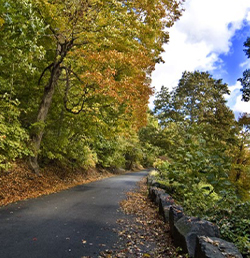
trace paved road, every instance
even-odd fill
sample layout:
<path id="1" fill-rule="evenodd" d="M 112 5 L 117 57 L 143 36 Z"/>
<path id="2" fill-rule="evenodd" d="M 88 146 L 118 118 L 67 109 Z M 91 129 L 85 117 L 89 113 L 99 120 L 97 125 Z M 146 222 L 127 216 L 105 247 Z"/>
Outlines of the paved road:
<path id="1" fill-rule="evenodd" d="M 0 258 L 66 258 L 70 257 L 79 258 L 85 256 L 98 257 L 100 250 L 110 249 L 118 240 L 118 236 L 113 229 L 117 227 L 116 220 L 124 218 L 125 215 L 119 210 L 119 202 L 125 198 L 125 193 L 136 187 L 136 183 L 149 172 L 145 170 L 137 173 L 130 173 L 125 175 L 109 178 L 73 188 L 62 192 L 38 198 L 20 202 L 0 208 Z"/>

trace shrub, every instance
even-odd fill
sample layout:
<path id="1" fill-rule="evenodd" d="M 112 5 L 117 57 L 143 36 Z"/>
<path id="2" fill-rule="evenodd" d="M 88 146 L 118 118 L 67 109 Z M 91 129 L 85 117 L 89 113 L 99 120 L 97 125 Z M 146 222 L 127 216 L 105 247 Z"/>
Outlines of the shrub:
<path id="1" fill-rule="evenodd" d="M 231 184 L 227 184 L 222 181 L 221 185 L 216 184 L 217 189 L 210 183 L 206 181 L 206 177 L 202 174 L 199 178 L 197 175 L 193 176 L 196 173 L 184 172 L 179 167 L 185 168 L 183 164 L 179 166 L 178 162 L 170 164 L 172 165 L 161 163 L 158 166 L 160 172 L 158 176 L 158 181 L 166 186 L 167 192 L 172 195 L 179 204 L 183 206 L 186 214 L 193 216 L 198 216 L 211 221 L 215 223 L 219 226 L 221 234 L 223 238 L 234 243 L 245 257 L 250 257 L 250 220 L 249 216 L 250 212 L 250 201 L 244 202 L 237 196 L 237 189 Z"/>
<path id="2" fill-rule="evenodd" d="M 6 93 L 4 95 L 0 95 L 0 169 L 6 170 L 11 166 L 11 162 L 18 158 L 29 155 L 30 153 L 27 145 L 29 137 L 28 134 L 24 128 L 22 128 L 21 124 L 18 119 L 20 115 L 20 112 L 18 108 L 19 102 L 18 100 L 11 100 L 10 95 Z"/>

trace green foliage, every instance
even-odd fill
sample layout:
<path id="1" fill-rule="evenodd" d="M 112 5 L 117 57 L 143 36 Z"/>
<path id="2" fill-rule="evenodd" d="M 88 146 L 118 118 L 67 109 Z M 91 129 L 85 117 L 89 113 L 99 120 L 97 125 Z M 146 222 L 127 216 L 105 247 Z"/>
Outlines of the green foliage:
<path id="1" fill-rule="evenodd" d="M 244 51 L 247 57 L 250 58 L 250 37 L 248 37 L 244 43 L 244 47 L 245 47 Z"/>
<path id="2" fill-rule="evenodd" d="M 99 163 L 105 167 L 120 167 L 128 169 L 132 169 L 134 165 L 138 165 L 142 163 L 143 155 L 138 139 L 136 135 L 130 135 L 129 138 L 125 136 L 120 136 L 112 138 L 102 138 L 102 140 L 99 138 L 95 145 L 95 149 L 97 153 Z"/>
<path id="3" fill-rule="evenodd" d="M 35 122 L 34 116 L 36 115 L 40 96 L 42 90 L 37 84 L 39 77 L 40 69 L 43 69 L 45 56 L 49 55 L 45 49 L 45 45 L 43 45 L 46 41 L 41 41 L 47 32 L 48 28 L 44 23 L 43 19 L 38 17 L 35 10 L 35 5 L 33 0 L 24 0 L 20 1 L 8 0 L 1 0 L 0 8 L 2 8 L 0 14 L 4 21 L 3 25 L 0 29 L 0 87 L 0 94 L 4 94 L 6 92 L 11 95 L 12 99 L 18 98 L 19 102 L 19 107 L 22 111 L 19 118 L 20 121 L 25 128 L 28 128 L 31 124 Z"/>
<path id="4" fill-rule="evenodd" d="M 201 139 L 197 140 L 197 134 L 191 138 L 184 141 L 185 145 L 177 149 L 171 163 L 167 162 L 162 162 L 156 166 L 160 171 L 160 182 L 165 184 L 167 190 L 184 208 L 186 213 L 195 216 L 199 216 L 217 223 L 220 227 L 221 233 L 224 238 L 235 243 L 243 253 L 248 254 L 250 241 L 249 236 L 249 215 L 248 217 L 249 202 L 243 203 L 239 198 L 237 185 L 233 184 L 229 179 L 229 174 L 231 165 L 230 158 L 220 149 L 213 148 Z M 238 207 L 245 207 L 247 212 L 243 212 Z"/>
<path id="5" fill-rule="evenodd" d="M 242 86 L 241 90 L 242 94 L 242 100 L 245 100 L 243 101 L 248 102 L 250 99 L 250 69 L 248 69 L 243 72 L 243 77 L 238 79 L 238 81 L 240 81 Z"/>
<path id="6" fill-rule="evenodd" d="M 94 151 L 91 150 L 89 146 L 87 146 L 85 141 L 83 140 L 82 140 L 75 143 L 71 145 L 68 145 L 67 157 L 69 161 L 71 161 L 75 166 L 82 167 L 86 169 L 91 167 L 95 167 L 97 162 L 98 162 L 97 155 Z"/>
<path id="7" fill-rule="evenodd" d="M 138 133 L 140 144 L 142 149 L 143 157 L 143 161 L 142 161 L 144 166 L 148 167 L 152 166 L 156 158 L 162 154 L 163 154 L 163 152 L 159 144 L 159 146 L 157 146 L 156 141 L 159 143 L 159 135 L 158 136 L 159 129 L 159 125 L 157 119 L 149 112 L 148 111 L 147 118 L 147 125 L 141 128 Z"/>
<path id="8" fill-rule="evenodd" d="M 246 102 L 248 102 L 250 99 L 250 70 L 248 69 L 246 69 L 243 73 L 243 77 L 238 79 L 238 81 L 240 81 L 242 86 L 241 90 L 242 94 L 242 100 Z M 244 47 L 245 47 L 244 51 L 247 57 L 250 58 L 250 37 L 248 37 L 244 43 Z"/>
<path id="9" fill-rule="evenodd" d="M 189 189 L 185 188 L 183 192 L 183 199 L 182 204 L 188 214 L 196 216 L 203 217 L 208 211 L 214 207 L 214 203 L 219 199 L 220 199 L 217 193 L 215 193 L 212 185 L 207 183 L 200 182 L 197 184 L 192 184 L 189 188 Z"/>
<path id="10" fill-rule="evenodd" d="M 245 255 L 250 255 L 250 230 L 249 225 L 250 203 L 249 201 L 245 202 L 240 201 L 235 192 L 235 188 L 230 185 L 224 184 L 222 185 L 225 187 L 217 189 L 211 184 L 207 182 L 205 177 L 192 177 L 190 174 L 184 173 L 178 168 L 178 164 L 175 163 L 169 164 L 169 162 L 161 162 L 158 166 L 159 172 L 158 177 L 158 181 L 166 187 L 168 193 L 172 195 L 180 205 L 182 205 L 186 214 L 193 216 L 198 216 L 211 221 L 215 223 L 219 226 L 222 237 L 227 240 L 235 243 L 241 252 Z"/>
<path id="11" fill-rule="evenodd" d="M 14 142 L 26 142 L 27 138 L 21 135 L 29 131 L 33 155 L 31 159 L 36 166 L 38 154 L 41 161 L 58 159 L 63 162 L 68 162 L 85 167 L 93 166 L 97 163 L 107 166 L 130 166 L 137 163 L 150 164 L 155 157 L 154 148 L 148 143 L 141 145 L 136 134 L 138 129 L 145 124 L 146 113 L 149 95 L 152 94 L 149 77 L 156 63 L 160 61 L 160 55 L 163 50 L 162 45 L 168 41 L 167 27 L 171 27 L 181 14 L 181 1 L 113 1 L 95 0 L 88 2 L 81 0 L 72 1 L 26 0 L 17 1 L 11 0 L 0 0 L 0 94 L 8 93 L 11 99 L 18 98 L 19 103 L 18 107 L 10 103 L 16 111 L 16 116 L 9 115 L 14 119 L 13 128 L 6 122 L 5 113 L 1 114 L 1 123 L 6 125 L 0 130 L 4 137 L 13 130 Z M 7 141 L 12 138 L 0 138 L 4 149 L 12 144 Z M 19 156 L 14 152 L 23 153 L 17 147 L 13 153 L 13 158 Z"/>
<path id="12" fill-rule="evenodd" d="M 146 142 L 140 142 L 141 149 L 142 155 L 142 159 L 141 164 L 145 167 L 152 167 L 153 164 L 156 158 L 157 157 L 159 156 L 162 150 L 158 147 L 150 143 Z"/>
<path id="13" fill-rule="evenodd" d="M 13 161 L 17 158 L 21 158 L 21 157 L 29 155 L 30 153 L 27 146 L 28 140 L 29 138 L 27 132 L 22 128 L 20 123 L 18 120 L 20 113 L 18 106 L 19 103 L 18 100 L 11 100 L 10 95 L 6 94 L 0 96 L 0 169 L 8 169 Z"/>
<path id="14" fill-rule="evenodd" d="M 168 161 L 164 161 L 161 159 L 157 158 L 154 163 L 153 166 L 162 173 L 167 173 L 169 171 L 170 163 Z M 167 176 L 167 174 L 164 175 Z"/>
<path id="15" fill-rule="evenodd" d="M 223 188 L 230 184 L 229 180 L 228 180 L 231 163 L 230 158 L 225 151 L 225 148 L 222 147 L 218 148 L 219 142 L 217 146 L 214 141 L 213 145 L 212 145 L 204 139 L 202 134 L 199 132 L 200 128 L 193 125 L 186 133 L 182 140 L 183 142 L 179 146 L 175 146 L 175 150 L 166 155 L 172 159 L 170 164 L 167 163 L 168 169 L 168 178 L 172 180 L 176 180 L 184 184 L 188 176 L 191 184 L 192 181 L 197 182 L 204 180 L 209 183 L 213 185 L 218 190 Z"/>
<path id="16" fill-rule="evenodd" d="M 99 163 L 103 166 L 106 167 L 125 167 L 126 160 L 124 154 L 125 150 L 125 146 L 122 143 L 123 139 L 119 137 L 118 137 L 111 139 L 100 137 L 96 143 L 95 147 L 97 154 Z"/>
<path id="17" fill-rule="evenodd" d="M 205 130 L 203 134 L 210 141 L 214 139 L 219 139 L 229 143 L 235 140 L 234 136 L 236 131 L 235 128 L 236 124 L 233 113 L 226 105 L 225 94 L 229 94 L 228 86 L 222 83 L 222 80 L 216 80 L 208 73 L 196 71 L 194 72 L 184 72 L 177 87 L 169 94 L 167 88 L 163 87 L 160 92 L 156 95 L 157 97 L 155 101 L 155 113 L 160 122 L 164 127 L 168 127 L 170 121 L 178 122 L 184 129 L 195 124 L 203 128 L 199 131 Z"/>
<path id="18" fill-rule="evenodd" d="M 40 122 L 36 122 L 30 125 L 29 130 L 31 135 L 35 134 L 40 131 L 43 130 L 44 130 L 45 126 L 46 126 L 45 122 L 39 121 Z"/>
<path id="19" fill-rule="evenodd" d="M 229 241 L 234 242 L 242 253 L 247 257 L 250 255 L 250 227 L 249 229 L 250 222 L 249 218 L 250 206 L 250 202 L 240 202 L 233 192 L 227 192 L 219 202 L 215 203 L 212 209 L 206 214 L 204 214 L 207 218 L 214 222 L 219 226 L 222 237 Z"/>
<path id="20" fill-rule="evenodd" d="M 97 155 L 88 145 L 85 139 L 80 136 L 72 136 L 68 138 L 67 135 L 62 136 L 56 141 L 55 135 L 46 135 L 45 142 L 41 150 L 42 152 L 42 158 L 46 163 L 46 159 L 53 160 L 58 160 L 67 165 L 72 165 L 76 167 L 81 167 L 87 169 L 91 167 L 95 167 L 98 160 Z"/>
<path id="21" fill-rule="evenodd" d="M 239 139 L 236 145 L 234 145 L 233 152 L 234 153 L 233 157 L 233 161 L 232 168 L 230 172 L 230 179 L 233 183 L 236 186 L 238 195 L 240 195 L 241 199 L 245 200 L 249 200 L 250 198 L 250 194 L 249 190 L 250 188 L 250 151 L 249 147 L 250 141 L 250 131 L 249 124 L 250 126 L 249 114 L 245 113 L 240 116 L 238 123 L 240 130 L 238 137 Z"/>
<path id="22" fill-rule="evenodd" d="M 161 127 L 153 132 L 155 145 L 163 150 L 165 159 L 156 160 L 155 165 L 159 172 L 158 179 L 161 184 L 165 185 L 166 190 L 183 206 L 186 214 L 203 217 L 214 222 L 219 225 L 223 237 L 228 240 L 234 242 L 243 254 L 249 255 L 250 236 L 249 231 L 249 200 L 249 175 L 250 167 L 249 150 L 248 115 L 244 115 L 237 124 L 235 120 L 232 111 L 227 107 L 224 95 L 229 93 L 227 86 L 220 80 L 215 80 L 209 74 L 197 72 L 184 72 L 177 87 L 169 94 L 167 88 L 163 87 L 157 95 L 154 111 Z"/>

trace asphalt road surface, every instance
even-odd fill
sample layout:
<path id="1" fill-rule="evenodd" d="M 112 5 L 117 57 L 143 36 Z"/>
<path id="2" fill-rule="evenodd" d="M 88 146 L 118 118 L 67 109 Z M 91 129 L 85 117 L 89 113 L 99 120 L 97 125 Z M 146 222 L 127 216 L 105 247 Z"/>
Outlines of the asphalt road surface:
<path id="1" fill-rule="evenodd" d="M 125 194 L 136 187 L 136 183 L 146 176 L 149 171 L 145 170 L 140 172 L 127 174 L 105 179 L 84 185 L 79 186 L 54 194 L 16 203 L 0 208 L 0 258 L 66 258 L 70 257 L 79 258 L 85 256 L 98 257 L 99 252 L 103 250 L 110 249 L 118 240 L 118 235 L 114 229 L 118 227 L 116 220 L 122 219 L 126 216 L 119 209 L 119 202 L 125 198 Z"/>

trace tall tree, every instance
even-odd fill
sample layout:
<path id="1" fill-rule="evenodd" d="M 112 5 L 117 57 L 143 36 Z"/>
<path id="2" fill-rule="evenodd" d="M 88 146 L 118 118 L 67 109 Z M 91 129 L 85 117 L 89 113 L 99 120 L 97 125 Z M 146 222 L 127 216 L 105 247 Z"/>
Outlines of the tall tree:
<path id="1" fill-rule="evenodd" d="M 46 27 L 41 18 L 37 17 L 32 4 L 32 0 L 13 1 L 15 0 L 0 0 L 0 91 L 0 96 L 1 122 L 0 135 L 5 136 L 1 142 L 1 160 L 13 161 L 15 157 L 29 154 L 26 145 L 28 141 L 27 136 L 28 123 L 26 121 L 30 119 L 31 109 L 37 108 L 37 101 L 41 93 L 37 85 L 39 64 L 44 65 L 43 61 L 45 53 L 44 48 L 39 41 L 45 34 Z"/>
<path id="2" fill-rule="evenodd" d="M 188 125 L 196 124 L 201 125 L 205 125 L 207 134 L 222 140 L 222 139 L 230 141 L 230 139 L 234 137 L 235 122 L 233 112 L 226 106 L 226 102 L 224 95 L 229 93 L 227 84 L 222 83 L 222 80 L 215 80 L 208 72 L 202 72 L 197 71 L 193 72 L 184 72 L 177 87 L 171 92 L 171 97 L 167 96 L 168 102 L 164 104 L 165 99 L 161 95 L 166 91 L 163 87 L 164 92 L 157 94 L 161 98 L 155 101 L 156 106 L 155 109 L 159 117 L 159 114 L 163 119 L 178 122 L 182 122 Z"/>
<path id="3" fill-rule="evenodd" d="M 36 2 L 39 16 L 43 19 L 53 37 L 55 53 L 53 58 L 43 72 L 40 79 L 49 71 L 49 75 L 44 90 L 44 94 L 40 105 L 37 118 L 40 128 L 37 133 L 33 135 L 33 140 L 34 156 L 31 157 L 31 163 L 34 171 L 38 172 L 38 168 L 37 158 L 42 138 L 44 132 L 42 124 L 46 119 L 52 100 L 55 88 L 60 78 L 64 72 L 66 85 L 64 90 L 65 94 L 64 98 L 65 108 L 72 113 L 80 113 L 83 109 L 85 102 L 85 93 L 97 88 L 111 88 L 106 94 L 110 95 L 115 93 L 117 97 L 120 92 L 125 91 L 120 87 L 117 93 L 117 89 L 112 89 L 112 83 L 117 86 L 115 75 L 121 75 L 120 71 L 111 66 L 102 67 L 102 60 L 105 58 L 120 55 L 123 53 L 122 57 L 129 53 L 132 57 L 136 57 L 134 53 L 139 53 L 140 58 L 146 62 L 137 69 L 138 73 L 127 76 L 126 74 L 117 82 L 126 89 L 126 79 L 130 86 L 132 81 L 135 85 L 133 90 L 134 96 L 140 95 L 135 102 L 139 103 L 137 111 L 133 109 L 132 113 L 140 111 L 140 100 L 144 100 L 144 106 L 150 92 L 148 83 L 145 84 L 145 80 L 152 70 L 157 59 L 162 50 L 162 45 L 167 39 L 167 33 L 164 32 L 164 28 L 172 23 L 181 14 L 178 11 L 178 4 L 174 1 L 158 1 L 153 3 L 146 1 L 99 1 L 95 0 L 91 1 L 79 0 L 73 1 L 49 1 L 41 0 Z M 72 80 L 82 86 L 79 95 L 79 90 L 73 91 L 75 96 L 81 97 L 72 108 L 68 108 L 69 96 L 69 92 Z M 83 62 L 76 68 L 83 68 L 78 74 L 72 68 L 74 61 L 82 59 Z M 101 67 L 97 67 L 94 71 L 88 69 L 98 66 L 91 61 L 96 59 L 101 60 Z M 168 15 L 167 22 L 164 18 Z M 91 60 L 86 64 L 87 59 Z M 105 65 L 108 62 L 104 60 Z M 135 80 L 139 79 L 139 83 Z"/>
<path id="4" fill-rule="evenodd" d="M 250 69 L 246 69 L 243 73 L 243 77 L 238 79 L 239 82 L 240 80 L 242 87 L 241 89 L 242 93 L 242 100 L 246 102 L 248 102 L 250 99 Z M 250 37 L 248 37 L 246 41 L 244 43 L 244 47 L 245 47 L 244 51 L 247 57 L 250 58 Z"/>
<path id="5" fill-rule="evenodd" d="M 225 94 L 229 94 L 228 86 L 220 80 L 216 80 L 208 72 L 184 72 L 177 86 L 169 95 L 165 87 L 158 95 L 160 98 L 155 101 L 156 107 L 155 109 L 157 117 L 162 119 L 163 123 L 162 129 L 159 135 L 167 137 L 168 141 L 165 141 L 166 146 L 156 145 L 162 147 L 166 151 L 166 155 L 171 159 L 171 168 L 169 171 L 168 177 L 184 183 L 188 176 L 190 185 L 195 184 L 200 181 L 208 182 L 212 184 L 214 188 L 219 191 L 231 185 L 228 179 L 233 166 L 233 162 L 236 157 L 235 152 L 238 142 L 238 127 L 232 111 L 226 106 Z"/>
<path id="6" fill-rule="evenodd" d="M 181 2 L 174 0 L 169 1 L 165 0 L 149 1 L 85 0 L 65 0 L 61 1 L 35 0 L 22 0 L 17 3 L 12 0 L 2 0 L 3 4 L 0 8 L 4 11 L 0 16 L 1 33 L 4 38 L 13 39 L 17 44 L 7 45 L 1 56 L 0 62 L 8 60 L 7 54 L 18 45 L 17 52 L 22 60 L 21 64 L 26 65 L 31 68 L 25 83 L 22 75 L 26 73 L 28 69 L 24 70 L 13 68 L 16 74 L 15 78 L 21 78 L 20 83 L 9 83 L 8 90 L 12 90 L 12 85 L 16 85 L 16 95 L 21 98 L 21 107 L 28 100 L 31 105 L 24 112 L 34 114 L 37 107 L 37 114 L 32 126 L 32 136 L 33 154 L 30 159 L 33 170 L 38 174 L 39 168 L 37 160 L 49 112 L 55 93 L 58 93 L 57 100 L 61 99 L 65 110 L 73 114 L 77 114 L 91 110 L 89 109 L 105 112 L 106 107 L 124 116 L 124 120 L 137 121 L 141 118 L 142 122 L 135 123 L 134 128 L 139 127 L 145 121 L 148 98 L 152 91 L 149 86 L 149 78 L 156 62 L 161 60 L 159 56 L 163 50 L 162 45 L 169 40 L 166 28 L 172 26 L 175 20 L 179 18 L 181 11 L 179 7 Z M 28 126 L 34 116 L 24 117 L 22 121 L 26 121 Z M 41 96 L 40 107 L 35 104 Z M 36 56 L 31 55 L 35 50 Z M 38 84 L 33 83 L 37 78 Z M 18 13 L 19 8 L 24 11 Z M 18 41 L 20 35 L 23 40 Z M 28 98 L 29 92 L 32 98 Z M 8 68 L 4 71 L 12 70 Z M 9 34 L 10 31 L 15 33 Z M 7 63 L 11 66 L 11 62 Z"/>
<path id="7" fill-rule="evenodd" d="M 242 100 L 246 102 L 248 102 L 250 99 L 250 69 L 246 69 L 243 73 L 243 77 L 238 79 L 238 81 L 240 81 L 242 86 L 241 90 L 242 94 Z"/>
<path id="8" fill-rule="evenodd" d="M 154 103 L 154 113 L 157 117 L 159 120 L 161 125 L 165 124 L 173 115 L 170 114 L 172 110 L 171 103 L 171 95 L 168 88 L 164 86 L 162 86 L 160 91 L 158 92 L 156 92 Z"/>
<path id="9" fill-rule="evenodd" d="M 46 26 L 43 22 L 42 19 L 37 17 L 32 4 L 31 0 L 22 1 L 4 0 L 0 0 L 0 16 L 2 19 L 2 24 L 0 21 L 0 46 L 1 44 L 0 53 L 0 94 L 8 93 L 13 97 L 20 99 L 21 95 L 25 93 L 25 88 L 29 88 L 28 85 L 34 83 L 33 81 L 37 74 L 37 64 L 42 61 L 46 52 L 44 48 L 39 40 L 45 35 Z M 25 100 L 29 102 L 32 97 L 32 90 L 29 97 Z M 34 92 L 39 88 L 33 85 Z"/>
<path id="10" fill-rule="evenodd" d="M 239 140 L 237 145 L 236 145 L 234 150 L 235 154 L 234 166 L 232 171 L 231 176 L 236 183 L 241 189 L 239 190 L 245 191 L 243 190 L 248 191 L 249 188 L 250 180 L 250 172 L 249 168 L 250 162 L 250 153 L 249 149 L 250 143 L 250 115 L 247 113 L 242 113 L 238 120 L 238 123 L 240 127 Z"/>

